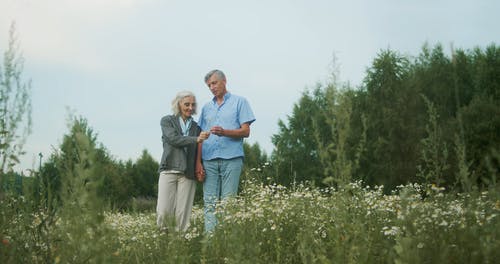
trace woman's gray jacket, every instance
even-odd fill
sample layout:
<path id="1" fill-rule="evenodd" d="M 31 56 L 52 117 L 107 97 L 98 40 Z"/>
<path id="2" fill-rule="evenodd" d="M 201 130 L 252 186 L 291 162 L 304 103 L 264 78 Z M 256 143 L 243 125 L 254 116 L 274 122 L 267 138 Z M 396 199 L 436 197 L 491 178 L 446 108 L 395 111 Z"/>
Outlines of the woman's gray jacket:
<path id="1" fill-rule="evenodd" d="M 186 177 L 195 180 L 195 160 L 197 149 L 197 138 L 201 131 L 201 129 L 196 122 L 192 119 L 188 135 L 187 137 L 183 135 L 178 115 L 167 115 L 161 119 L 160 123 L 162 131 L 163 152 L 161 160 L 159 171 L 170 170 L 179 171 L 184 173 Z"/>

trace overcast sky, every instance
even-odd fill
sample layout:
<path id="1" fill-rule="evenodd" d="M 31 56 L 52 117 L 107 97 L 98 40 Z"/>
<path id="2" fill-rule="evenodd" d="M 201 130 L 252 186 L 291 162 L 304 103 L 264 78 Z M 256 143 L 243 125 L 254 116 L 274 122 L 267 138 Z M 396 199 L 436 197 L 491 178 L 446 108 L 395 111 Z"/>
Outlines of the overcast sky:
<path id="1" fill-rule="evenodd" d="M 9 28 L 12 21 L 16 22 L 17 34 L 25 61 L 23 77 L 32 80 L 33 132 L 28 138 L 20 169 L 38 168 L 38 152 L 48 156 L 61 143 L 63 135 L 68 133 L 67 122 L 68 108 L 78 116 L 85 117 L 98 136 L 98 141 L 104 144 L 114 157 L 121 160 L 136 160 L 146 148 L 157 161 L 161 154 L 161 132 L 159 124 L 161 117 L 170 113 L 170 102 L 179 90 L 192 90 L 201 106 L 212 97 L 203 80 L 205 73 L 215 68 L 221 69 L 227 74 L 228 91 L 248 98 L 257 120 L 253 125 L 249 144 L 257 142 L 269 155 L 272 150 L 271 136 L 278 132 L 278 119 L 285 120 L 305 89 L 327 81 L 332 69 L 332 61 L 335 56 L 341 81 L 357 86 L 361 83 L 367 69 L 378 52 L 389 48 L 403 54 L 417 56 L 425 42 L 433 46 L 440 42 L 448 53 L 452 43 L 455 48 L 468 49 L 500 43 L 500 1 L 492 0 L 465 1 L 461 0 L 384 0 L 372 1 L 301 0 L 205 1 L 170 0 L 0 0 L 0 52 L 7 50 Z"/>

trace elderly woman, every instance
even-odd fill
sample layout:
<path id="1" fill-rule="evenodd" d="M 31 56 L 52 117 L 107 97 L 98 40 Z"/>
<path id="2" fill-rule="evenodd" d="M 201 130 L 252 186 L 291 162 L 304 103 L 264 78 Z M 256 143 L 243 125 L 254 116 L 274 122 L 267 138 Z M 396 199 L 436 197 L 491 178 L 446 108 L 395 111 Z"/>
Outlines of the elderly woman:
<path id="1" fill-rule="evenodd" d="M 196 114 L 196 100 L 194 94 L 187 91 L 183 91 L 178 93 L 172 103 L 172 107 L 173 115 L 167 115 L 161 119 L 161 123 L 163 147 L 163 152 L 159 169 L 160 173 L 158 187 L 157 218 L 157 225 L 161 228 L 174 224 L 177 231 L 185 231 L 189 225 L 192 208 L 195 192 L 196 181 L 195 172 L 195 162 L 198 148 L 197 144 L 201 143 L 210 136 L 208 132 L 202 132 L 200 128 L 191 116 Z"/>

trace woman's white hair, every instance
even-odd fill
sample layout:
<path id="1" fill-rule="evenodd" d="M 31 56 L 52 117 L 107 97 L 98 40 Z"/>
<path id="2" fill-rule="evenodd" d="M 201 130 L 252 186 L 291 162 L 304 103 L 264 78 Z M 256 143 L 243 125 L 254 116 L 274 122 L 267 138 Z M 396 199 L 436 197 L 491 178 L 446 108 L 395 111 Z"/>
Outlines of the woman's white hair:
<path id="1" fill-rule="evenodd" d="M 174 115 L 179 115 L 180 111 L 180 107 L 179 105 L 182 99 L 186 98 L 187 97 L 193 97 L 195 102 L 196 102 L 196 98 L 194 94 L 192 92 L 188 91 L 180 91 L 182 92 L 178 92 L 176 96 L 172 101 L 171 108 Z M 193 110 L 193 114 L 196 114 L 196 108 Z"/>

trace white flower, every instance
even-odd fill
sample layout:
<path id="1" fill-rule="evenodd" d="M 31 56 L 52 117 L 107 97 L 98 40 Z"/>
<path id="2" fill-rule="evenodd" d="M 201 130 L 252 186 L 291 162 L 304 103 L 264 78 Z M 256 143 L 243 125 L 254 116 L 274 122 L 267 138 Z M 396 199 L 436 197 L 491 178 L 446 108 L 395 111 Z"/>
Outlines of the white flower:
<path id="1" fill-rule="evenodd" d="M 383 235 L 390 236 L 395 236 L 400 233 L 400 228 L 396 226 L 392 226 L 391 228 L 387 227 L 383 227 L 382 230 L 382 232 L 385 234 Z"/>

